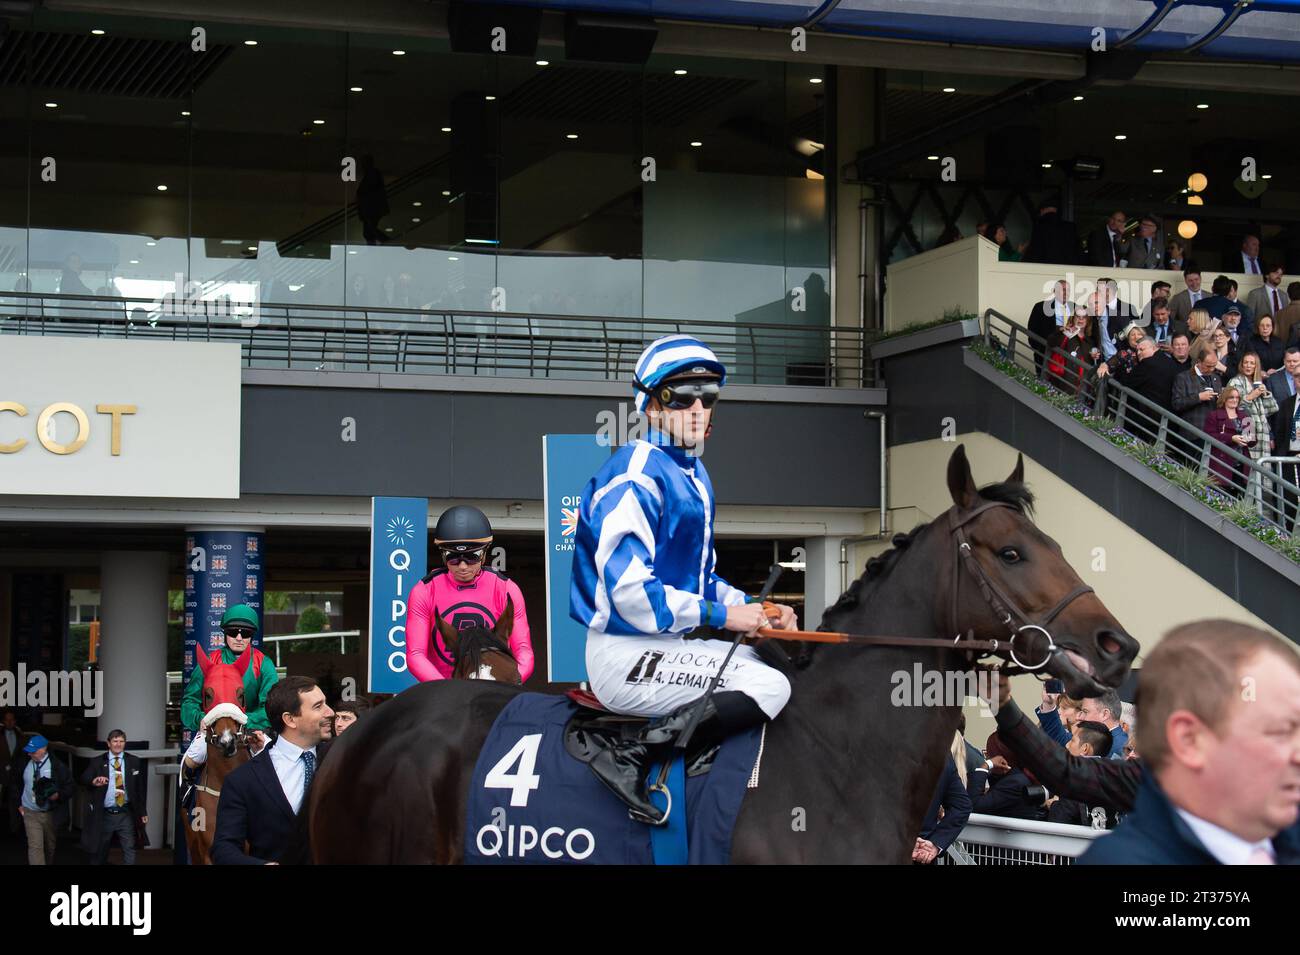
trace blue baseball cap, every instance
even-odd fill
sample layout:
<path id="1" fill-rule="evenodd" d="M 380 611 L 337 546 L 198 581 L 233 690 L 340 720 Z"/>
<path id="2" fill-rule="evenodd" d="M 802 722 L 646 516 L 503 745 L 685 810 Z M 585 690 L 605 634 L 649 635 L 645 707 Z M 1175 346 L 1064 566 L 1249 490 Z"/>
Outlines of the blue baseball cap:
<path id="1" fill-rule="evenodd" d="M 24 747 L 23 751 L 28 754 L 33 753 L 40 749 L 48 747 L 49 742 L 44 736 L 37 734 L 30 739 Z"/>

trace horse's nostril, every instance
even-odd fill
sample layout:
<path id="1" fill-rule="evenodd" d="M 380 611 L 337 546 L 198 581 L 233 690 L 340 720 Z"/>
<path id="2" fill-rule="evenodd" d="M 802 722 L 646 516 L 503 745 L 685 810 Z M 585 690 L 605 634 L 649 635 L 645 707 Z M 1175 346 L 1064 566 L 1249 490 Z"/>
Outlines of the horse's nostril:
<path id="1" fill-rule="evenodd" d="M 1120 653 L 1122 648 L 1122 644 L 1111 631 L 1102 631 L 1098 636 L 1098 644 L 1102 651 L 1109 655 L 1115 655 Z"/>

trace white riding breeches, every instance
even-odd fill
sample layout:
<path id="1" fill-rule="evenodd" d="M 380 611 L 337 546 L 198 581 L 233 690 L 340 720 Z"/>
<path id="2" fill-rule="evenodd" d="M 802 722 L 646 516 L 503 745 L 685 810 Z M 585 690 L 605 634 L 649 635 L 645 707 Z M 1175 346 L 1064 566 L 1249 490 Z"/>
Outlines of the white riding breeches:
<path id="1" fill-rule="evenodd" d="M 621 714 L 659 717 L 702 696 L 732 645 L 723 639 L 687 639 L 674 635 L 622 636 L 589 631 L 586 646 L 586 665 L 591 690 L 608 709 Z M 788 701 L 792 689 L 785 675 L 764 663 L 752 646 L 738 645 L 715 692 L 738 691 L 747 694 L 771 719 L 776 716 Z"/>

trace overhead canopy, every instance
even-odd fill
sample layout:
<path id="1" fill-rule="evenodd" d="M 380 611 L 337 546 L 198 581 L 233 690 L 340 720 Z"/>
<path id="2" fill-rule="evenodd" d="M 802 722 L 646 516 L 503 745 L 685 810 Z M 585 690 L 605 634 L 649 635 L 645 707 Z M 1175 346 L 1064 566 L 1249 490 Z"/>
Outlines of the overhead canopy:
<path id="1" fill-rule="evenodd" d="M 1150 29 L 1132 48 L 1147 52 L 1181 51 L 1223 30 L 1198 51 L 1205 56 L 1261 62 L 1300 62 L 1300 0 L 1257 0 L 1236 15 L 1230 0 L 1078 0 L 808 0 L 797 2 L 774 0 L 513 0 L 528 5 L 568 10 L 771 27 L 792 27 L 817 18 L 817 28 L 842 34 L 980 45 L 1084 51 L 1092 47 L 1096 27 L 1104 28 L 1108 47 L 1147 25 Z"/>

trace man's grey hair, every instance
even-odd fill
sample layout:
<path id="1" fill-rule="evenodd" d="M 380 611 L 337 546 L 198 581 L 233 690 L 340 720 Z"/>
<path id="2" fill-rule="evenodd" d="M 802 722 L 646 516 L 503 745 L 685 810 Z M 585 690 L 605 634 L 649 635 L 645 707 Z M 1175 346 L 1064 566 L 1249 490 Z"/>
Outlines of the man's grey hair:
<path id="1" fill-rule="evenodd" d="M 1100 696 L 1095 698 L 1099 706 L 1109 711 L 1111 719 L 1117 722 L 1121 719 L 1123 711 L 1123 705 L 1118 690 L 1112 688 Z"/>

